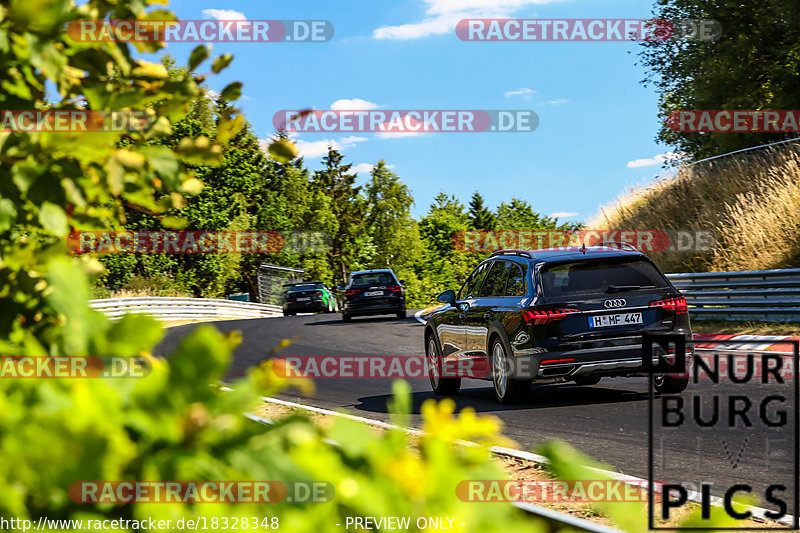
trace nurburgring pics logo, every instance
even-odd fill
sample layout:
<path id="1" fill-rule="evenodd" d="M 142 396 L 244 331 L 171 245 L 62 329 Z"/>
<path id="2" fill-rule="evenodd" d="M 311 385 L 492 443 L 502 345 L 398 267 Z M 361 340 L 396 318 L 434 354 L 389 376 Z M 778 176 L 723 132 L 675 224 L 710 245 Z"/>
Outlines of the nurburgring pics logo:
<path id="1" fill-rule="evenodd" d="M 590 42 L 609 41 L 665 41 L 677 39 L 715 41 L 721 34 L 722 29 L 719 22 L 712 20 L 684 20 L 672 22 L 660 19 L 489 19 L 462 19 L 456 26 L 456 34 L 462 41 L 586 41 Z"/>
<path id="2" fill-rule="evenodd" d="M 322 132 L 353 132 L 393 134 L 445 133 L 466 132 L 532 132 L 538 127 L 539 121 L 538 115 L 532 110 L 371 110 L 280 110 L 273 116 L 273 124 L 276 129 L 291 132 L 317 133 Z"/>
<path id="3" fill-rule="evenodd" d="M 323 232 L 266 231 L 262 232 L 174 231 L 73 231 L 67 238 L 68 251 L 75 254 L 93 253 L 100 254 L 130 253 L 141 254 L 189 254 L 212 253 L 260 253 L 271 254 L 283 252 L 300 253 L 324 253 L 330 248 L 330 240 L 327 234 Z"/>
<path id="4" fill-rule="evenodd" d="M 72 40 L 79 42 L 215 42 L 325 42 L 332 39 L 334 32 L 333 24 L 326 20 L 79 20 L 68 23 L 67 32 Z"/>
<path id="5" fill-rule="evenodd" d="M 677 110 L 670 113 L 666 121 L 667 127 L 676 132 L 686 133 L 709 132 L 729 132 L 744 133 L 749 132 L 758 133 L 775 132 L 796 133 L 800 132 L 800 110 Z"/>
<path id="6" fill-rule="evenodd" d="M 153 110 L 130 110 L 108 111 L 52 109 L 50 110 L 0 110 L 0 132 L 76 132 L 80 133 L 89 132 L 145 132 L 155 120 Z"/>
<path id="7" fill-rule="evenodd" d="M 694 358 L 691 371 L 687 373 L 686 340 L 683 334 L 663 334 L 645 333 L 642 340 L 643 348 L 642 361 L 645 372 L 650 373 L 649 386 L 648 478 L 650 483 L 649 529 L 666 530 L 696 529 L 715 530 L 711 517 L 711 505 L 720 505 L 726 514 L 744 525 L 722 529 L 798 529 L 800 462 L 798 452 L 798 412 L 800 397 L 796 371 L 787 378 L 782 367 L 791 360 L 792 369 L 797 369 L 800 340 L 775 341 L 790 353 L 746 352 L 744 373 L 739 373 L 729 357 L 727 365 L 722 365 L 720 351 L 728 351 L 734 342 L 751 347 L 753 342 L 728 339 L 713 348 L 704 348 L 703 356 Z M 655 514 L 667 521 L 673 512 L 689 504 L 690 497 L 700 504 L 701 514 L 692 528 L 654 527 Z M 683 393 L 664 391 L 655 396 L 655 380 L 670 376 L 682 375 L 689 379 L 689 388 Z M 651 495 L 656 478 L 670 479 L 670 470 L 682 477 L 689 475 L 700 481 L 680 481 L 660 482 L 662 497 L 658 506 Z M 759 520 L 768 519 L 777 525 L 749 527 L 745 524 L 757 514 Z M 736 500 L 743 496 L 755 499 L 756 508 L 748 507 Z"/>

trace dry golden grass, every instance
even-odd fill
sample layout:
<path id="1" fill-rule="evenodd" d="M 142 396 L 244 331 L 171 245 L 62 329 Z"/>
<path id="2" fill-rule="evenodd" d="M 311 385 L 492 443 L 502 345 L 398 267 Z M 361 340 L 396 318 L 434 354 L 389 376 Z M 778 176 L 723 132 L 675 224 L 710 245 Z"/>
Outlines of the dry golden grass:
<path id="1" fill-rule="evenodd" d="M 646 186 L 631 189 L 611 204 L 602 208 L 586 226 L 595 229 L 682 230 L 713 231 L 718 241 L 711 252 L 671 252 L 653 253 L 652 258 L 667 272 L 750 270 L 800 266 L 800 142 L 730 156 L 679 169 L 675 175 L 657 180 Z"/>
<path id="2" fill-rule="evenodd" d="M 108 298 L 119 298 L 142 297 L 192 297 L 192 295 L 184 291 L 166 291 L 162 289 L 142 287 L 143 288 L 129 289 L 124 288 L 111 292 Z"/>

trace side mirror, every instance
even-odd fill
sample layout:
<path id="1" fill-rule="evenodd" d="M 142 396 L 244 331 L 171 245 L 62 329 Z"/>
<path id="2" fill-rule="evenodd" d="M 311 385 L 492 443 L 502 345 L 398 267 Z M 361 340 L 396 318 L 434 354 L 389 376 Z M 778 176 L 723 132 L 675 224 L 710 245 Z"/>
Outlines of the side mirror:
<path id="1" fill-rule="evenodd" d="M 454 290 L 447 290 L 437 295 L 437 300 L 441 303 L 450 304 L 456 301 L 456 295 Z"/>
<path id="2" fill-rule="evenodd" d="M 399 280 L 399 284 L 402 286 L 405 286 L 406 284 L 407 283 L 403 280 Z"/>

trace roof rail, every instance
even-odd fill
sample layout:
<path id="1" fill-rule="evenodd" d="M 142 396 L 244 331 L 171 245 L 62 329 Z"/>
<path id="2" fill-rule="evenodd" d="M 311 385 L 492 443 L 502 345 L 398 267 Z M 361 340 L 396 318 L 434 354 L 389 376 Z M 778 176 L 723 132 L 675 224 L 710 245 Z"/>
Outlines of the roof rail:
<path id="1" fill-rule="evenodd" d="M 605 241 L 599 246 L 604 246 L 608 247 L 615 246 L 622 250 L 623 249 L 627 249 L 627 250 L 639 252 L 639 250 L 631 244 L 626 242 L 614 241 Z"/>
<path id="2" fill-rule="evenodd" d="M 502 250 L 497 250 L 491 253 L 491 257 L 499 255 L 515 255 L 525 257 L 527 257 L 531 259 L 535 259 L 534 254 L 530 252 L 525 250 L 511 249 L 506 249 Z"/>

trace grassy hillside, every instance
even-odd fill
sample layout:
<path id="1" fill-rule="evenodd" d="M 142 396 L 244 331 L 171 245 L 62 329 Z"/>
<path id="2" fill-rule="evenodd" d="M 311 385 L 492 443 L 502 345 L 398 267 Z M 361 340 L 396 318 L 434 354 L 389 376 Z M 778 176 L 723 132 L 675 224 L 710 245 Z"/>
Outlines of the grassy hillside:
<path id="1" fill-rule="evenodd" d="M 800 266 L 800 143 L 792 143 L 726 157 L 679 169 L 675 176 L 658 180 L 646 186 L 630 190 L 611 204 L 603 207 L 586 226 L 595 229 L 684 230 L 713 231 L 718 242 L 710 252 L 665 252 L 652 254 L 653 259 L 667 272 L 746 270 L 795 267 Z"/>

